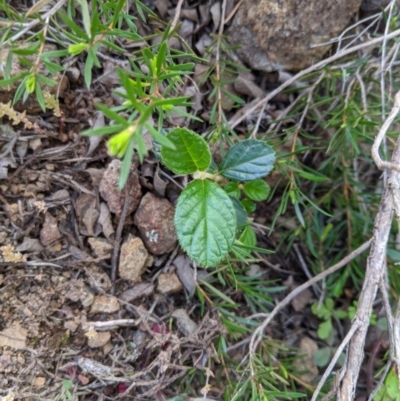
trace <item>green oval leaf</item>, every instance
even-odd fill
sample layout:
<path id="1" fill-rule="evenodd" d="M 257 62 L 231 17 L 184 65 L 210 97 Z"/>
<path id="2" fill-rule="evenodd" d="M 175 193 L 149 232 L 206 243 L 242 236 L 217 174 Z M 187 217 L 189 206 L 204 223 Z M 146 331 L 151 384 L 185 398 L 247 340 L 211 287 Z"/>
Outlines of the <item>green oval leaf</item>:
<path id="1" fill-rule="evenodd" d="M 247 213 L 251 213 L 255 211 L 256 209 L 256 204 L 251 200 L 246 198 L 246 199 L 241 200 L 241 203 L 244 208 L 245 209 Z"/>
<path id="2" fill-rule="evenodd" d="M 221 174 L 227 178 L 239 181 L 249 181 L 266 176 L 272 170 L 275 159 L 275 153 L 272 147 L 266 144 L 265 142 L 253 139 L 248 139 L 238 143 L 231 148 L 229 150 L 223 159 L 220 166 Z"/>
<path id="3" fill-rule="evenodd" d="M 224 190 L 213 182 L 206 180 L 195 180 L 186 187 L 179 197 L 176 208 L 174 221 L 179 241 L 182 247 L 193 260 L 203 267 L 208 267 L 217 265 L 228 253 L 235 239 L 236 229 L 236 212 L 231 200 Z"/>
<path id="4" fill-rule="evenodd" d="M 161 150 L 161 157 L 166 166 L 176 174 L 190 174 L 199 171 L 206 171 L 210 165 L 211 161 L 211 153 L 209 148 L 204 139 L 192 131 L 185 128 L 175 128 L 170 131 L 166 138 L 172 142 L 176 149 L 173 150 L 163 146 Z"/>
<path id="5" fill-rule="evenodd" d="M 247 182 L 244 185 L 243 190 L 246 196 L 252 200 L 258 202 L 265 200 L 266 200 L 270 192 L 270 188 L 268 184 L 263 180 L 262 179 L 258 179 L 253 181 Z"/>
<path id="6" fill-rule="evenodd" d="M 327 366 L 330 361 L 331 356 L 332 352 L 330 347 L 326 347 L 324 348 L 318 349 L 314 356 L 314 360 L 317 366 L 319 367 L 323 367 Z"/>

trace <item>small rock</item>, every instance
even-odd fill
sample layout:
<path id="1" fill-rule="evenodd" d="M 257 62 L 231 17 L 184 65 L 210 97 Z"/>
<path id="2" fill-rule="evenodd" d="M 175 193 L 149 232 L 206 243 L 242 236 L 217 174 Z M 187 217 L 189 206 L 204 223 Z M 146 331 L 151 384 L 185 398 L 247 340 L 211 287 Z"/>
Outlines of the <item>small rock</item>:
<path id="1" fill-rule="evenodd" d="M 90 313 L 112 313 L 117 311 L 121 308 L 120 307 L 119 303 L 116 297 L 110 296 L 102 295 L 99 295 L 95 296 L 94 301 L 91 307 Z"/>
<path id="2" fill-rule="evenodd" d="M 0 355 L 0 372 L 4 372 L 6 369 L 11 363 L 11 356 L 9 355 Z"/>
<path id="3" fill-rule="evenodd" d="M 307 373 L 300 374 L 300 379 L 307 383 L 311 383 L 317 376 L 319 372 L 315 362 L 315 355 L 318 350 L 318 346 L 315 341 L 308 337 L 303 337 L 300 342 L 298 353 L 299 358 L 295 359 L 294 364 L 298 371 L 307 372 Z"/>
<path id="4" fill-rule="evenodd" d="M 324 44 L 339 35 L 347 25 L 352 17 L 359 9 L 362 0 L 337 0 L 326 3 L 319 0 L 311 0 L 304 2 L 297 0 L 287 0 L 279 2 L 275 0 L 253 0 L 243 2 L 236 13 L 232 24 L 227 33 L 232 44 L 240 46 L 236 51 L 242 59 L 254 69 L 269 72 L 279 70 L 299 71 L 319 61 L 331 48 L 333 44 Z"/>
<path id="5" fill-rule="evenodd" d="M 72 333 L 74 333 L 77 329 L 79 326 L 79 324 L 72 320 L 69 320 L 64 322 L 64 328 Z"/>
<path id="6" fill-rule="evenodd" d="M 170 202 L 166 199 L 161 199 L 150 193 L 147 193 L 142 199 L 134 218 L 134 224 L 138 227 L 147 248 L 150 252 L 156 255 L 164 254 L 173 251 L 177 244 L 177 239 L 173 220 L 174 218 L 174 208 Z"/>
<path id="7" fill-rule="evenodd" d="M 105 239 L 101 238 L 96 238 L 92 237 L 88 239 L 88 242 L 96 257 L 101 257 L 109 255 L 111 255 L 114 246 L 111 244 Z"/>
<path id="8" fill-rule="evenodd" d="M 115 158 L 108 166 L 101 181 L 99 190 L 102 197 L 106 201 L 111 212 L 120 215 L 124 205 L 125 200 L 124 189 L 122 192 L 118 189 L 121 166 L 121 161 Z M 129 205 L 127 215 L 135 211 L 139 203 L 142 193 L 138 175 L 135 167 L 132 166 L 126 185 L 129 189 Z"/>
<path id="9" fill-rule="evenodd" d="M 82 279 L 72 279 L 68 284 L 66 294 L 66 298 L 74 302 L 80 301 L 84 307 L 88 307 L 92 305 L 94 301 L 94 295 L 86 285 Z"/>
<path id="10" fill-rule="evenodd" d="M 47 246 L 53 243 L 62 237 L 62 236 L 58 228 L 58 223 L 56 218 L 52 216 L 48 211 L 45 215 L 45 221 L 42 228 L 40 232 L 40 240 L 43 246 Z"/>
<path id="11" fill-rule="evenodd" d="M 111 338 L 111 332 L 107 331 L 105 332 L 98 332 L 88 338 L 88 346 L 91 348 L 97 348 L 105 346 L 110 340 Z"/>
<path id="12" fill-rule="evenodd" d="M 36 377 L 33 381 L 33 386 L 36 387 L 42 387 L 45 383 L 46 382 L 45 377 Z"/>
<path id="13" fill-rule="evenodd" d="M 141 281 L 141 276 L 146 269 L 146 262 L 148 258 L 148 253 L 141 239 L 140 238 L 129 235 L 127 239 L 123 243 L 121 247 L 119 263 L 119 276 L 125 280 L 129 280 L 133 282 L 137 282 Z"/>
<path id="14" fill-rule="evenodd" d="M 19 322 L 15 321 L 7 328 L 0 333 L 0 347 L 8 346 L 14 349 L 19 349 L 26 348 L 26 340 L 28 332 L 25 328 L 23 328 Z"/>
<path id="15" fill-rule="evenodd" d="M 88 274 L 88 278 L 90 286 L 95 290 L 99 290 L 100 289 L 105 292 L 107 292 L 112 286 L 111 280 L 107 273 L 103 272 L 101 272 L 93 271 Z"/>
<path id="16" fill-rule="evenodd" d="M 168 294 L 173 294 L 178 292 L 182 290 L 184 288 L 179 280 L 179 279 L 175 273 L 164 273 L 159 275 L 158 280 L 158 285 L 157 289 L 160 293 L 170 295 Z"/>
<path id="17" fill-rule="evenodd" d="M 154 285 L 151 283 L 138 283 L 131 288 L 123 292 L 120 296 L 120 298 L 126 302 L 130 302 L 139 298 L 146 297 L 148 297 L 153 294 L 154 290 Z"/>

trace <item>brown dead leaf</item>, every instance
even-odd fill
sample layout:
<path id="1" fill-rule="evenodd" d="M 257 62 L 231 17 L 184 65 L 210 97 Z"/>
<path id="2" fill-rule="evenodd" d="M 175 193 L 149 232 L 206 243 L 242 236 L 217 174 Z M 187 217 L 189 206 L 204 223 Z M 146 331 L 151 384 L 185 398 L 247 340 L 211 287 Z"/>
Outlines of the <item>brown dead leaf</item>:
<path id="1" fill-rule="evenodd" d="M 177 309 L 170 315 L 176 319 L 176 322 L 179 329 L 185 336 L 189 336 L 193 334 L 196 330 L 197 328 L 197 324 L 192 320 L 184 309 Z"/>
<path id="2" fill-rule="evenodd" d="M 16 251 L 21 252 L 39 252 L 43 250 L 44 249 L 40 242 L 37 238 L 32 238 L 24 237 L 22 244 L 20 244 L 17 248 L 16 246 Z"/>
<path id="3" fill-rule="evenodd" d="M 168 184 L 168 182 L 161 179 L 160 175 L 159 177 L 159 173 L 160 169 L 158 164 L 155 173 L 153 177 L 153 184 L 155 193 L 161 197 L 164 197 L 165 195 L 166 188 Z"/>
<path id="4" fill-rule="evenodd" d="M 98 204 L 98 198 L 93 195 L 82 193 L 76 201 L 76 212 L 79 230 L 82 235 L 89 236 L 95 236 L 95 226 L 97 222 L 100 215 Z"/>
<path id="5" fill-rule="evenodd" d="M 196 289 L 196 282 L 194 276 L 194 270 L 190 267 L 191 260 L 185 255 L 180 255 L 174 259 L 173 264 L 177 269 L 177 274 L 181 282 L 185 288 L 188 292 L 190 296 L 194 296 L 193 295 Z"/>
<path id="6" fill-rule="evenodd" d="M 100 136 L 91 135 L 89 138 L 89 147 L 87 151 L 86 156 L 90 156 L 97 148 L 103 139 L 103 138 L 104 137 Z M 105 121 L 104 116 L 100 111 L 96 111 L 94 115 L 94 120 L 92 128 L 94 129 L 102 127 L 105 125 Z"/>
<path id="7" fill-rule="evenodd" d="M 257 85 L 253 82 L 245 77 L 241 75 L 239 75 L 235 81 L 234 84 L 234 89 L 240 94 L 246 95 L 253 98 L 262 97 L 265 95 L 264 91 Z"/>
<path id="8" fill-rule="evenodd" d="M 0 160 L 0 180 L 4 180 L 8 179 L 8 168 L 16 168 L 17 166 L 15 162 L 15 161 L 10 158 L 3 158 L 1 159 Z"/>
<path id="9" fill-rule="evenodd" d="M 114 239 L 114 230 L 111 219 L 111 214 L 109 209 L 106 203 L 102 202 L 100 205 L 100 215 L 98 219 L 98 222 L 101 226 L 104 234 L 109 241 L 113 241 Z"/>
<path id="10" fill-rule="evenodd" d="M 55 192 L 50 196 L 46 198 L 45 197 L 46 202 L 61 202 L 71 198 L 71 196 L 69 192 L 65 189 L 63 189 Z"/>
<path id="11" fill-rule="evenodd" d="M 131 302 L 134 300 L 144 297 L 148 297 L 152 295 L 154 291 L 154 285 L 151 283 L 139 283 L 137 284 L 136 284 L 131 288 L 123 292 L 120 296 L 120 298 L 126 302 Z"/>
<path id="12" fill-rule="evenodd" d="M 214 33 L 218 28 L 220 24 L 221 18 L 221 4 L 220 2 L 216 2 L 211 6 L 210 11 L 214 25 L 213 30 Z"/>
<path id="13" fill-rule="evenodd" d="M 0 332 L 0 348 L 7 346 L 16 349 L 26 348 L 26 340 L 28 332 L 18 321 L 14 321 L 9 327 L 4 330 Z"/>
<path id="14" fill-rule="evenodd" d="M 193 9 L 182 9 L 181 12 L 181 16 L 184 18 L 186 18 L 196 23 L 200 23 L 199 22 L 198 14 L 196 9 L 192 8 Z"/>
<path id="15" fill-rule="evenodd" d="M 40 232 L 40 240 L 43 246 L 47 246 L 53 243 L 62 237 L 58 227 L 58 222 L 56 218 L 52 216 L 49 212 L 45 212 L 45 221 L 42 228 Z"/>

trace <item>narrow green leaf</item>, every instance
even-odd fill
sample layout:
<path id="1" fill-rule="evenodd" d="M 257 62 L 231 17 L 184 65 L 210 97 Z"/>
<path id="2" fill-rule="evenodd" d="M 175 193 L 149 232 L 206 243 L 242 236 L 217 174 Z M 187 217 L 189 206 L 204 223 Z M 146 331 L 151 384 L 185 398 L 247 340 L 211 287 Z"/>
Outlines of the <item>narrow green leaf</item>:
<path id="1" fill-rule="evenodd" d="M 42 90 L 39 82 L 36 82 L 35 87 L 35 89 L 36 99 L 43 112 L 46 110 L 45 101 L 44 99 Z"/>
<path id="2" fill-rule="evenodd" d="M 272 170 L 275 159 L 275 151 L 268 145 L 265 142 L 253 139 L 248 139 L 238 143 L 231 148 L 229 150 L 223 159 L 220 166 L 221 174 L 227 178 L 239 181 L 249 181 L 266 176 Z"/>
<path id="3" fill-rule="evenodd" d="M 127 181 L 129 174 L 131 166 L 132 159 L 134 151 L 134 146 L 136 141 L 134 135 L 132 135 L 129 142 L 122 164 L 121 168 L 119 184 L 119 190 L 121 191 L 124 187 Z"/>
<path id="4" fill-rule="evenodd" d="M 114 125 L 113 125 L 101 127 L 94 129 L 90 129 L 86 130 L 81 133 L 81 136 L 103 136 L 112 134 L 118 132 L 122 131 L 123 129 L 126 125 L 118 124 Z"/>
<path id="5" fill-rule="evenodd" d="M 94 60 L 92 54 L 89 52 L 87 55 L 86 61 L 84 69 L 84 80 L 87 88 L 89 89 L 91 85 L 92 77 L 92 70 L 94 62 Z"/>
<path id="6" fill-rule="evenodd" d="M 63 49 L 65 50 L 59 50 L 43 52 L 40 56 L 42 59 L 51 58 L 55 58 L 68 56 L 69 53 L 67 49 Z"/>
<path id="7" fill-rule="evenodd" d="M 19 81 L 25 77 L 30 73 L 28 72 L 20 74 L 17 74 L 19 75 L 13 77 L 9 79 L 0 80 L 0 88 L 3 87 L 11 85 L 14 83 Z"/>
<path id="8" fill-rule="evenodd" d="M 263 180 L 261 179 L 257 179 L 257 180 L 246 182 L 243 188 L 243 190 L 246 196 L 252 200 L 258 202 L 265 200 L 268 196 L 270 192 L 270 188 L 268 184 Z"/>
<path id="9" fill-rule="evenodd" d="M 165 63 L 166 54 L 167 50 L 167 44 L 166 42 L 162 42 L 159 49 L 157 56 L 156 65 L 156 70 L 157 76 L 161 70 L 162 67 Z"/>
<path id="10" fill-rule="evenodd" d="M 63 12 L 64 11 L 58 10 L 58 14 L 66 25 L 82 40 L 90 41 L 89 40 L 89 36 L 76 24 L 70 19 L 68 15 Z"/>
<path id="11" fill-rule="evenodd" d="M 186 187 L 179 197 L 176 208 L 174 221 L 179 241 L 182 247 L 193 260 L 203 267 L 215 266 L 227 255 L 234 241 L 236 232 L 236 213 L 231 200 L 224 190 L 213 182 L 206 180 L 195 180 Z"/>
<path id="12" fill-rule="evenodd" d="M 168 133 L 167 138 L 175 146 L 175 150 L 166 147 L 162 147 L 161 154 L 163 161 L 167 167 L 177 174 L 190 174 L 199 171 L 206 171 L 211 162 L 211 153 L 209 148 L 204 139 L 192 131 L 185 128 L 175 128 Z"/>
<path id="13" fill-rule="evenodd" d="M 113 120 L 123 125 L 128 126 L 129 124 L 127 120 L 111 109 L 105 105 L 100 103 L 96 103 L 96 108 L 100 110 L 105 116 L 111 120 Z"/>
<path id="14" fill-rule="evenodd" d="M 36 76 L 38 81 L 39 81 L 45 84 L 46 85 L 51 86 L 55 86 L 59 83 L 58 82 L 54 80 L 44 76 L 45 75 L 37 74 Z"/>
<path id="15" fill-rule="evenodd" d="M 171 149 L 176 150 L 175 146 L 172 142 L 172 141 L 168 139 L 165 135 L 163 135 L 159 132 L 149 123 L 145 123 L 144 125 L 149 132 L 156 141 L 161 145 Z"/>

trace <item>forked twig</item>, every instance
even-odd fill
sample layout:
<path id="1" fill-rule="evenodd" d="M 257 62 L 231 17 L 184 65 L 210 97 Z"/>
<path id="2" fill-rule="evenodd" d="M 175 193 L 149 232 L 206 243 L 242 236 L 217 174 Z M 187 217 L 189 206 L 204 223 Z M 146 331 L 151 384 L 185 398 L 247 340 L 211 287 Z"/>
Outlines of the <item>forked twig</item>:
<path id="1" fill-rule="evenodd" d="M 367 249 L 370 245 L 372 240 L 370 239 L 363 244 L 358 248 L 345 257 L 339 262 L 306 282 L 293 290 L 281 301 L 279 302 L 260 326 L 255 331 L 251 337 L 250 344 L 250 356 L 252 357 L 254 354 L 257 346 L 261 340 L 263 333 L 268 325 L 278 313 L 303 291 L 324 278 L 328 276 L 347 264 Z"/>
<path id="2" fill-rule="evenodd" d="M 357 311 L 352 324 L 358 326 L 348 346 L 347 361 L 341 370 L 343 377 L 337 391 L 337 399 L 343 401 L 352 401 L 354 397 L 357 382 L 361 366 L 364 356 L 364 346 L 367 332 L 369 325 L 369 321 L 378 287 L 383 277 L 383 273 L 386 267 L 386 250 L 390 232 L 394 211 L 394 192 L 399 188 L 392 188 L 391 184 L 399 182 L 400 142 L 400 135 L 398 138 L 392 156 L 391 162 L 384 162 L 379 156 L 378 150 L 381 142 L 385 136 L 390 124 L 394 119 L 400 110 L 400 91 L 395 95 L 395 103 L 388 117 L 382 126 L 372 148 L 373 157 L 379 168 L 390 169 L 387 182 L 381 200 L 378 213 L 375 220 L 374 230 L 369 257 L 368 256 L 365 278 L 363 286 L 358 303 Z"/>
<path id="3" fill-rule="evenodd" d="M 286 81 L 282 83 L 279 87 L 269 93 L 252 107 L 250 108 L 237 119 L 231 120 L 229 122 L 231 129 L 235 128 L 238 125 L 250 115 L 285 89 L 291 86 L 295 82 L 312 72 L 316 71 L 333 62 L 348 55 L 363 49 L 400 36 L 400 28 L 385 36 L 382 36 L 341 51 L 303 70 Z"/>

